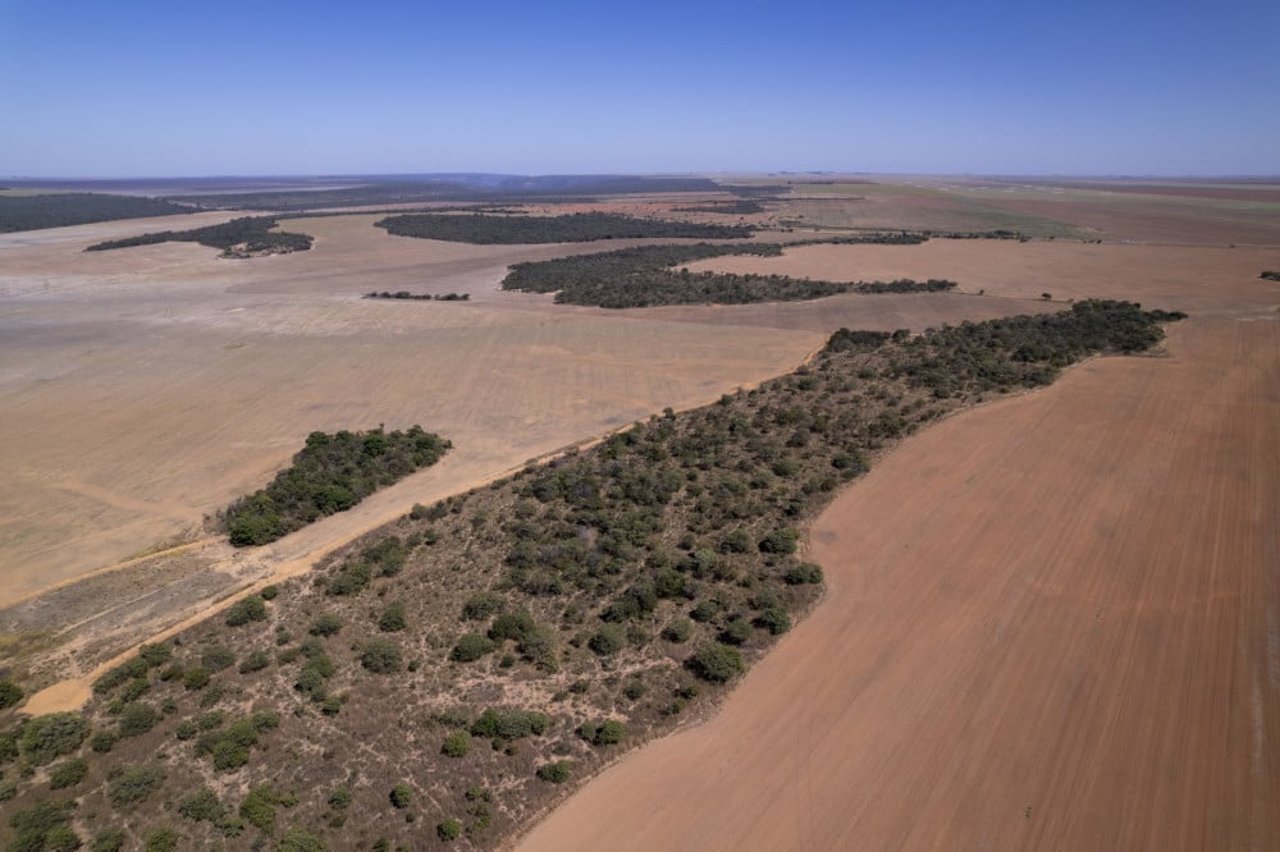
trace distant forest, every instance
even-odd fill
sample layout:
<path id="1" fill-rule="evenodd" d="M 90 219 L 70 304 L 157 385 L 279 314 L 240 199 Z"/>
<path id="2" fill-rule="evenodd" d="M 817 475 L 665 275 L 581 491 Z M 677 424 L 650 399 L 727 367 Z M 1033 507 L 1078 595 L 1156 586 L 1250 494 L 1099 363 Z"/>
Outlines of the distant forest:
<path id="1" fill-rule="evenodd" d="M 103 242 L 89 246 L 85 251 L 101 251 L 168 242 L 193 242 L 222 250 L 221 257 L 240 258 L 268 254 L 279 254 L 310 249 L 314 238 L 305 234 L 271 231 L 278 221 L 273 217 L 242 217 L 223 224 L 208 226 L 185 231 L 163 231 Z"/>
<path id="2" fill-rule="evenodd" d="M 69 192 L 43 195 L 0 196 L 0 233 L 43 229 L 115 220 L 191 213 L 195 211 L 192 207 L 176 204 L 160 199 L 92 193 Z"/>
<path id="3" fill-rule="evenodd" d="M 748 226 L 706 224 L 641 218 L 600 212 L 590 212 L 553 216 L 499 216 L 491 215 L 411 214 L 391 216 L 373 223 L 394 235 L 479 244 L 521 244 L 575 242 L 644 237 L 666 238 L 731 239 L 749 237 L 753 231 Z"/>
<path id="4" fill-rule="evenodd" d="M 288 211 L 300 211 L 330 208 L 440 201 L 458 202 L 565 201 L 591 201 L 595 196 L 640 193 L 714 192 L 722 188 L 707 178 L 669 178 L 622 176 L 548 176 L 532 177 L 465 174 L 383 179 L 353 178 L 354 186 L 309 190 L 303 188 L 221 194 L 196 194 L 177 196 L 181 200 L 207 208 Z"/>
<path id="5" fill-rule="evenodd" d="M 712 202 L 684 207 L 674 208 L 674 212 L 688 212 L 711 213 L 729 215 L 748 215 L 764 212 L 765 208 L 754 200 L 737 200 L 735 201 Z"/>
<path id="6" fill-rule="evenodd" d="M 407 430 L 386 432 L 381 428 L 360 432 L 340 431 L 332 435 L 317 431 L 308 436 L 305 447 L 294 456 L 291 466 L 280 472 L 267 487 L 237 501 L 227 509 L 226 520 L 231 544 L 238 547 L 269 543 L 322 517 L 349 509 L 373 492 L 439 460 L 451 446 L 450 442 L 415 425 Z"/>
<path id="7" fill-rule="evenodd" d="M 648 246 L 513 265 L 502 283 L 503 289 L 556 294 L 556 302 L 617 309 L 679 304 L 737 304 L 815 299 L 847 292 L 878 293 L 934 292 L 955 288 L 954 282 L 939 280 L 920 282 L 909 279 L 886 282 L 830 282 L 771 275 L 676 271 L 672 267 L 703 259 L 727 255 L 780 256 L 783 247 L 777 244 L 718 245 L 702 243 L 693 245 Z"/>

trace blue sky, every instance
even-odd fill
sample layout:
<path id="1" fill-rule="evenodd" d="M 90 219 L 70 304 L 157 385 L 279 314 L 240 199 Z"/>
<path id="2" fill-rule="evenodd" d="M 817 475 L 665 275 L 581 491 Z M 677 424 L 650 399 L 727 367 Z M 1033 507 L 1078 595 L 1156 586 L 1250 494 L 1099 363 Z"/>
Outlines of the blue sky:
<path id="1" fill-rule="evenodd" d="M 1280 174 L 1280 3 L 1270 0 L 1131 2 L 844 2 L 453 3 L 137 2 L 0 2 L 0 176 L 151 176 L 471 171 L 559 173 L 809 170 L 1010 174 Z"/>

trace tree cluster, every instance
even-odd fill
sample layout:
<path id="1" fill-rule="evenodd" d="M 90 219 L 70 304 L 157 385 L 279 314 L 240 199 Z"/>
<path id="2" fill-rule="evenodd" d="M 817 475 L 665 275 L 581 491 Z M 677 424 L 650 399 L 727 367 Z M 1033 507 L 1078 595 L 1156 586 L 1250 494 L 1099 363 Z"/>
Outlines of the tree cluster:
<path id="1" fill-rule="evenodd" d="M 173 203 L 162 199 L 94 193 L 69 192 L 38 195 L 0 196 L 0 233 L 69 226 L 96 222 L 191 213 L 196 211 L 192 207 Z"/>
<path id="2" fill-rule="evenodd" d="M 476 214 L 449 214 L 419 213 L 390 216 L 373 223 L 392 235 L 478 244 L 526 244 L 593 241 L 626 238 L 680 238 L 725 239 L 750 237 L 752 229 L 748 226 L 704 224 L 670 220 L 648 219 L 602 212 L 587 212 L 553 216 L 519 216 Z"/>
<path id="3" fill-rule="evenodd" d="M 106 241 L 89 246 L 85 251 L 101 251 L 168 242 L 194 242 L 213 248 L 221 249 L 221 257 L 241 258 L 267 254 L 279 254 L 310 249 L 314 238 L 304 234 L 272 231 L 278 220 L 274 217 L 241 217 L 222 224 L 207 226 L 185 231 L 165 231 Z"/>

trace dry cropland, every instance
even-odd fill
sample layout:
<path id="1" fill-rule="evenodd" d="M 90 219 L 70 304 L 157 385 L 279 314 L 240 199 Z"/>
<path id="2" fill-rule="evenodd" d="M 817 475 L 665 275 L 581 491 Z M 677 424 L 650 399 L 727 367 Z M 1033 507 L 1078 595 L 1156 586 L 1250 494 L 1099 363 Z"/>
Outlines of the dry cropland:
<path id="1" fill-rule="evenodd" d="M 760 185 L 763 211 L 739 216 L 679 211 L 689 197 L 636 195 L 595 203 L 528 205 L 529 215 L 595 211 L 753 224 L 756 242 L 802 242 L 776 256 L 730 255 L 691 262 L 690 272 L 778 275 L 827 281 L 950 280 L 950 292 L 834 295 L 820 300 L 605 310 L 499 288 L 510 264 L 679 239 L 487 246 L 395 236 L 372 226 L 382 214 L 358 209 L 280 223 L 316 238 L 311 250 L 232 261 L 197 243 L 176 242 L 84 253 L 101 240 L 228 221 L 241 213 L 223 211 L 0 234 L 0 668 L 28 693 L 11 717 L 92 708 L 92 681 L 139 646 L 196 630 L 246 593 L 306 575 L 321 561 L 411 511 L 497 480 L 658 413 L 698 408 L 806 365 L 838 328 L 892 332 L 1063 310 L 1084 299 L 1116 299 L 1187 314 L 1152 354 L 1088 358 L 1045 387 L 972 405 L 926 426 L 879 456 L 803 528 L 799 555 L 823 568 L 823 597 L 710 708 L 571 784 L 502 837 L 458 837 L 453 847 L 542 850 L 1035 849 L 1265 850 L 1280 845 L 1280 284 L 1259 275 L 1280 268 L 1280 195 L 1274 185 L 1117 182 L 1044 183 L 920 178 L 814 180 L 739 176 L 733 182 Z M 234 549 L 216 524 L 218 510 L 267 483 L 313 432 L 378 427 L 422 426 L 454 444 L 442 461 L 267 546 Z M 817 243 L 870 230 L 1017 231 L 1023 239 L 934 238 L 917 245 Z M 390 811 L 411 849 L 445 843 L 433 818 L 409 829 Z M 467 294 L 465 302 L 365 299 L 367 291 Z"/>

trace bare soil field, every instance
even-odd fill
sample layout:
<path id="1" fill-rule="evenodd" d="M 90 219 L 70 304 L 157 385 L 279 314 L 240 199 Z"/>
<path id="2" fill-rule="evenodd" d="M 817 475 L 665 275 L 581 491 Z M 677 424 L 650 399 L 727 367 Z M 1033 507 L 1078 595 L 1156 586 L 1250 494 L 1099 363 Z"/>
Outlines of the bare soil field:
<path id="1" fill-rule="evenodd" d="M 812 529 L 809 556 L 827 568 L 828 597 L 746 677 L 713 721 L 650 745 L 599 776 L 523 839 L 520 849 L 1272 849 L 1280 842 L 1280 593 L 1275 519 L 1280 513 L 1280 324 L 1194 318 L 1170 333 L 1168 358 L 1102 358 L 1078 367 L 1049 389 L 962 413 L 908 441 L 832 504 Z"/>
<path id="2" fill-rule="evenodd" d="M 1087 244 L 1060 241 L 964 240 L 933 239 L 919 246 L 850 245 L 813 245 L 788 249 L 781 257 L 729 256 L 691 263 L 689 269 L 744 273 L 778 274 L 827 280 L 883 280 L 897 277 L 944 278 L 956 281 L 961 292 L 1033 300 L 1049 292 L 1054 299 L 1113 298 L 1136 300 L 1149 307 L 1183 310 L 1200 316 L 1206 313 L 1247 316 L 1268 312 L 1280 299 L 1280 286 L 1258 278 L 1260 271 L 1280 265 L 1280 248 Z M 929 299 L 964 300 L 964 295 L 943 294 Z M 814 305 L 801 306 L 797 310 L 814 309 Z"/>

